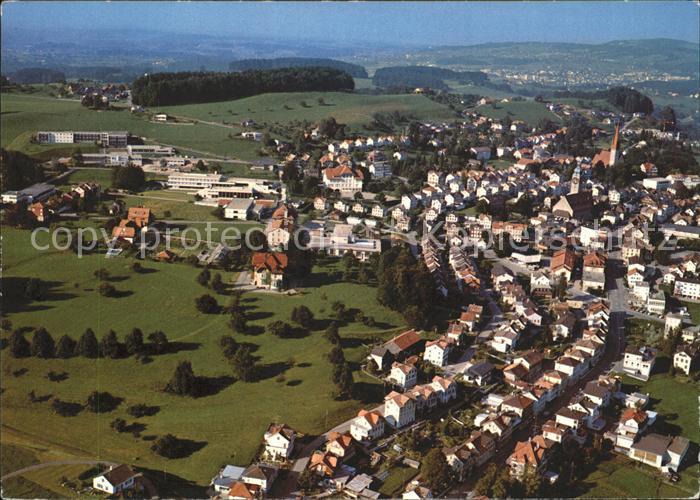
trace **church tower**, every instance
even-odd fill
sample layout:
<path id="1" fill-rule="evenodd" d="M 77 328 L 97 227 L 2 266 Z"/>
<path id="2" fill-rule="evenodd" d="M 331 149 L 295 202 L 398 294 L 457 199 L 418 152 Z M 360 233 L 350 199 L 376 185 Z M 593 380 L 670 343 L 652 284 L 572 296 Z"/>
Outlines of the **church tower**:
<path id="1" fill-rule="evenodd" d="M 617 152 L 619 136 L 619 121 L 616 125 L 613 140 L 611 146 L 609 159 L 608 166 L 613 166 L 617 159 Z"/>
<path id="2" fill-rule="evenodd" d="M 571 178 L 570 185 L 570 189 L 569 194 L 576 194 L 579 192 L 580 184 L 580 175 L 581 175 L 579 166 L 577 166 L 574 171 Z"/>

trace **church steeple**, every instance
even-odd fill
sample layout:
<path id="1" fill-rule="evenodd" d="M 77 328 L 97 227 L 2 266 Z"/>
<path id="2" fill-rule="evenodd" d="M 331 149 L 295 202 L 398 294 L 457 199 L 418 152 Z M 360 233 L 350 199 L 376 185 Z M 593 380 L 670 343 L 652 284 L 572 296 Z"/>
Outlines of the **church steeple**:
<path id="1" fill-rule="evenodd" d="M 614 135 L 611 146 L 609 159 L 608 166 L 612 166 L 615 164 L 617 157 L 617 152 L 619 136 L 619 129 L 620 127 L 618 122 L 615 127 Z"/>
<path id="2" fill-rule="evenodd" d="M 575 194 L 579 192 L 580 184 L 580 176 L 581 174 L 579 166 L 576 166 L 572 175 L 570 183 L 570 189 L 569 194 Z"/>

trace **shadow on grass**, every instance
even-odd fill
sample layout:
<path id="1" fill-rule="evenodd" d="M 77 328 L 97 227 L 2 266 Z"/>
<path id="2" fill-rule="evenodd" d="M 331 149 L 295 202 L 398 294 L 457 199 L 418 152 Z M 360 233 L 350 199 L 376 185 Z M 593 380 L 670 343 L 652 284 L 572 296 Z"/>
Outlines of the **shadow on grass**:
<path id="1" fill-rule="evenodd" d="M 202 486 L 198 485 L 194 482 L 164 471 L 140 467 L 136 467 L 136 470 L 141 473 L 152 482 L 155 487 L 160 498 L 206 498 L 206 488 Z"/>
<path id="2" fill-rule="evenodd" d="M 260 367 L 258 376 L 258 380 L 263 380 L 267 379 L 274 378 L 286 372 L 292 365 L 287 362 L 277 362 L 275 363 L 265 364 Z"/>
<path id="3" fill-rule="evenodd" d="M 39 298 L 33 299 L 26 296 L 25 291 L 30 278 L 20 277 L 3 277 L 1 281 L 2 288 L 4 292 L 3 303 L 3 313 L 10 314 L 24 312 L 35 312 L 49 309 L 55 306 L 47 302 L 56 302 L 64 300 L 68 300 L 76 297 L 77 295 L 58 290 L 64 284 L 59 281 L 41 281 Z"/>
<path id="4" fill-rule="evenodd" d="M 200 390 L 196 397 L 198 398 L 216 395 L 220 392 L 233 384 L 236 380 L 233 376 L 222 375 L 224 376 L 210 377 L 199 377 L 201 384 Z"/>
<path id="5" fill-rule="evenodd" d="M 353 386 L 353 399 L 360 400 L 363 404 L 378 403 L 382 403 L 384 396 L 384 387 L 380 384 L 372 384 L 365 382 L 356 382 Z"/>

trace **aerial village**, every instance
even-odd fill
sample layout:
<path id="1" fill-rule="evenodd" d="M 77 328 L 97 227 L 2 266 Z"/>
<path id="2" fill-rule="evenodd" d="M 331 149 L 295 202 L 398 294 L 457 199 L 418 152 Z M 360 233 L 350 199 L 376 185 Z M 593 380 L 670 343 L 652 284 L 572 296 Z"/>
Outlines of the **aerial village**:
<path id="1" fill-rule="evenodd" d="M 304 283 L 290 271 L 297 254 L 289 250 L 297 231 L 307 234 L 307 251 L 369 264 L 393 246 L 405 246 L 430 275 L 436 292 L 451 311 L 441 328 L 412 328 L 369 347 L 363 369 L 384 384 L 384 403 L 359 409 L 355 417 L 311 438 L 282 422 L 272 422 L 260 440 L 259 454 L 251 465 L 212 464 L 211 498 L 242 499 L 288 496 L 300 491 L 352 498 L 379 498 L 386 462 L 411 469 L 398 493 L 405 499 L 463 495 L 475 489 L 494 462 L 516 485 L 534 479 L 540 489 L 565 485 L 569 474 L 562 449 L 588 450 L 604 448 L 676 481 L 683 472 L 692 436 L 660 432 L 648 394 L 623 390 L 623 378 L 647 382 L 659 369 L 698 380 L 698 328 L 688 308 L 700 305 L 700 175 L 659 172 L 652 162 L 640 162 L 629 182 L 614 184 L 607 175 L 630 155 L 661 143 L 683 144 L 684 138 L 666 131 L 625 127 L 631 116 L 599 113 L 610 129 L 591 129 L 592 138 L 607 145 L 590 158 L 561 153 L 570 138 L 565 127 L 544 131 L 520 121 L 496 120 L 470 112 L 458 123 L 421 123 L 409 134 L 330 139 L 316 127 L 305 131 L 306 139 L 323 152 L 315 157 L 277 140 L 277 155 L 253 166 L 276 173 L 274 181 L 202 171 L 202 160 L 177 155 L 172 147 L 129 144 L 129 133 L 37 132 L 37 141 L 52 143 L 102 141 L 105 153 L 83 155 L 82 162 L 122 168 L 138 168 L 167 175 L 162 188 L 196 194 L 196 204 L 218 209 L 223 220 L 254 220 L 264 223 L 265 250 L 251 252 L 244 288 L 279 295 L 279 301 Z M 38 224 L 78 213 L 101 196 L 97 183 L 81 183 L 63 194 L 47 183 L 1 195 L 5 206 L 23 204 Z M 148 207 L 125 207 L 115 201 L 108 214 L 121 218 L 111 229 L 110 255 L 143 242 L 139 237 L 167 226 Z M 407 184 L 397 166 L 429 148 L 435 163 L 424 170 L 419 188 L 396 197 L 366 190 L 372 184 L 396 181 Z M 139 476 L 124 463 L 94 478 L 93 488 L 112 494 L 136 487 Z M 465 133 L 481 144 L 470 146 L 462 168 L 443 166 L 450 137 Z M 295 179 L 317 179 L 317 195 L 302 197 L 289 189 L 290 171 Z M 200 255 L 200 262 L 212 263 L 230 251 L 222 244 Z M 177 258 L 172 250 L 156 248 L 150 256 L 161 261 Z M 425 462 L 447 464 L 446 472 L 436 466 L 436 477 L 424 476 Z M 653 338 L 635 320 L 660 325 Z M 428 456 L 419 452 L 427 440 L 431 444 Z M 258 142 L 263 136 L 251 133 L 244 137 Z M 553 113 L 567 110 L 552 103 Z M 655 361 L 665 353 L 665 366 Z"/>

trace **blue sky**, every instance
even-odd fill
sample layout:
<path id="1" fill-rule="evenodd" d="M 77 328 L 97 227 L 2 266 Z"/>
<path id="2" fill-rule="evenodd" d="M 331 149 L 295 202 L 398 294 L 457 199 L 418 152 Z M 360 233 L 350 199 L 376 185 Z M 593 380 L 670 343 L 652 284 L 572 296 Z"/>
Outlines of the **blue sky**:
<path id="1" fill-rule="evenodd" d="M 259 36 L 275 38 L 326 40 L 343 43 L 368 41 L 396 45 L 448 45 L 511 41 L 544 41 L 603 42 L 618 39 L 653 38 L 673 38 L 697 42 L 699 35 L 699 7 L 697 2 L 687 1 L 660 2 L 569 2 L 427 3 L 359 2 L 345 3 L 335 2 L 313 3 L 132 2 L 2 2 L 2 27 L 21 29 L 140 29 L 157 31 Z"/>

